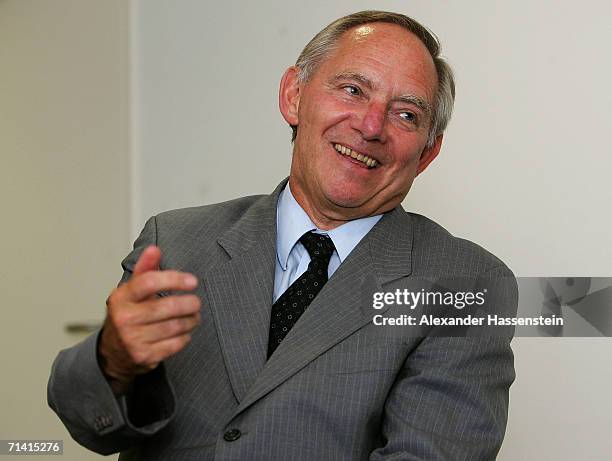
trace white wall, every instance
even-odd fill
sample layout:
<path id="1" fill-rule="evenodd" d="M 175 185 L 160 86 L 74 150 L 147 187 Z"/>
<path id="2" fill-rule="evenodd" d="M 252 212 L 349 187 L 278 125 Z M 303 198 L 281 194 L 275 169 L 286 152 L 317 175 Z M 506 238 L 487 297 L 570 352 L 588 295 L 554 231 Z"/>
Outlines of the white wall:
<path id="1" fill-rule="evenodd" d="M 416 183 L 404 205 L 436 219 L 455 234 L 477 241 L 501 257 L 519 276 L 611 276 L 612 249 L 609 236 L 612 190 L 607 182 L 612 166 L 609 143 L 612 66 L 608 61 L 612 32 L 607 23 L 612 11 L 608 3 L 591 0 L 579 2 L 544 0 L 536 1 L 365 1 L 171 2 L 149 0 L 138 4 L 136 37 L 138 45 L 136 106 L 138 151 L 135 221 L 141 225 L 146 217 L 164 209 L 219 201 L 243 195 L 269 192 L 288 171 L 290 150 L 289 131 L 277 110 L 277 85 L 284 69 L 292 64 L 305 43 L 324 25 L 342 14 L 373 7 L 401 11 L 422 21 L 436 32 L 456 73 L 458 87 L 456 109 L 441 156 Z M 608 339 L 516 339 L 515 344 L 518 378 L 512 390 L 509 429 L 500 460 L 590 460 L 609 459 L 608 432 L 612 424 L 612 399 L 608 390 L 612 375 L 609 367 L 612 342 Z"/>

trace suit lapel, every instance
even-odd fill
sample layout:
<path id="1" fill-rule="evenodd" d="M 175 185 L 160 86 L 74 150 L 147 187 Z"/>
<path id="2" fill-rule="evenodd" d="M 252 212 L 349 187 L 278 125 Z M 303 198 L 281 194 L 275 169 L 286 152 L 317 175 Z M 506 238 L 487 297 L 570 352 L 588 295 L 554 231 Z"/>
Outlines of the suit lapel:
<path id="1" fill-rule="evenodd" d="M 236 411 L 237 414 L 289 378 L 317 357 L 372 320 L 370 305 L 372 292 L 380 290 L 383 285 L 399 278 L 409 275 L 411 271 L 411 255 L 413 240 L 413 232 L 410 217 L 400 206 L 383 217 L 358 245 L 344 261 L 268 361 Z M 267 341 L 269 323 L 265 324 L 265 341 Z M 264 321 L 269 322 L 269 305 L 268 311 Z"/>
<path id="2" fill-rule="evenodd" d="M 265 365 L 275 269 L 276 207 L 279 194 L 286 183 L 285 179 L 270 196 L 263 197 L 250 207 L 242 218 L 219 238 L 218 242 L 232 259 L 223 264 L 216 266 L 205 275 L 204 284 L 214 320 L 224 360 L 235 396 L 240 402 Z"/>

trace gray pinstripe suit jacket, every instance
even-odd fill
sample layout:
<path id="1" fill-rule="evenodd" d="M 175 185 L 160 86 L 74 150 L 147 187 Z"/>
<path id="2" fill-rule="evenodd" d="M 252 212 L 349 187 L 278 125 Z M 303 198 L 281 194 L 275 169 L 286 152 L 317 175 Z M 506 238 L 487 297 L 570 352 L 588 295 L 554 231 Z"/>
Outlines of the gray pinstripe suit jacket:
<path id="1" fill-rule="evenodd" d="M 507 418 L 508 390 L 514 378 L 513 359 L 508 338 L 407 337 L 401 328 L 381 328 L 373 325 L 371 311 L 363 306 L 371 293 L 415 276 L 459 275 L 500 277 L 512 275 L 503 263 L 477 245 L 454 237 L 427 218 L 406 212 L 399 207 L 385 215 L 342 264 L 268 362 L 266 355 L 275 261 L 275 217 L 277 197 L 284 183 L 271 195 L 249 197 L 215 205 L 167 212 L 150 219 L 123 264 L 125 281 L 143 248 L 156 243 L 163 251 L 163 266 L 197 274 L 201 280 L 197 293 L 203 299 L 202 322 L 188 347 L 137 382 L 131 396 L 115 399 L 96 362 L 96 335 L 60 353 L 54 364 L 48 387 L 48 400 L 78 443 L 104 454 L 122 451 L 121 459 L 166 460 L 494 460 L 503 438 Z M 238 429 L 231 442 L 223 438 L 228 429 Z M 516 293 L 510 289 L 509 302 L 514 303 Z"/>

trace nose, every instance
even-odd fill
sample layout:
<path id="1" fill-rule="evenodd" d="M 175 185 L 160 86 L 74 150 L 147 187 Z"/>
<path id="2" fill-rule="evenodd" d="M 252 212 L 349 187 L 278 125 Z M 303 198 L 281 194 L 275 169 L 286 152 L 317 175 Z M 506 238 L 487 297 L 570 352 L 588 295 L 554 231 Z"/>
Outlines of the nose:
<path id="1" fill-rule="evenodd" d="M 360 132 L 364 140 L 372 141 L 376 140 L 384 143 L 386 140 L 385 132 L 386 112 L 387 112 L 386 105 L 378 102 L 371 102 L 359 113 L 355 114 L 352 120 L 352 128 Z"/>

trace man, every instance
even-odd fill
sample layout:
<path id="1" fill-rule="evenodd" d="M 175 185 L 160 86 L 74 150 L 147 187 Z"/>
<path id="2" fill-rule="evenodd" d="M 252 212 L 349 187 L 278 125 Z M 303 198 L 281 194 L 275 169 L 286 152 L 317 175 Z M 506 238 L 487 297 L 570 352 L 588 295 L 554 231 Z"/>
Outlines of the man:
<path id="1" fill-rule="evenodd" d="M 290 176 L 269 196 L 249 197 L 215 205 L 163 213 L 150 219 L 123 265 L 125 271 L 119 287 L 109 296 L 107 317 L 102 332 L 59 354 L 49 382 L 49 402 L 78 442 L 103 454 L 123 451 L 121 459 L 318 460 L 481 460 L 494 459 L 504 436 L 509 388 L 514 376 L 509 338 L 477 338 L 412 336 L 399 329 L 379 328 L 364 304 L 372 292 L 408 284 L 417 277 L 453 276 L 497 279 L 511 274 L 501 261 L 474 244 L 454 237 L 427 218 L 404 212 L 400 205 L 414 179 L 437 157 L 452 108 L 454 89 L 451 71 L 439 55 L 438 41 L 416 21 L 399 14 L 367 11 L 340 18 L 315 36 L 281 80 L 279 95 L 280 112 L 293 129 L 294 146 Z"/>

